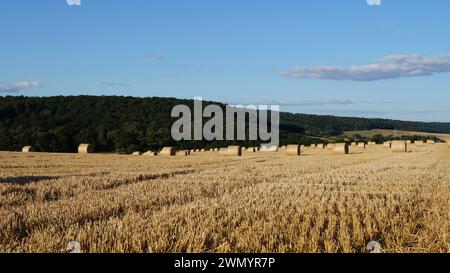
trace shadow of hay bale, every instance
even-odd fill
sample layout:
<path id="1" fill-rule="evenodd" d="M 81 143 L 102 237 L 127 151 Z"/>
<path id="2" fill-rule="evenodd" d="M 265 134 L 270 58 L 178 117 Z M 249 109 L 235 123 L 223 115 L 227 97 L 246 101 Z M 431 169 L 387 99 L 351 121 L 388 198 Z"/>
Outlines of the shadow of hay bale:
<path id="1" fill-rule="evenodd" d="M 59 177 L 53 176 L 17 176 L 15 177 L 0 177 L 0 184 L 9 184 L 24 185 L 35 182 L 39 182 L 49 180 L 57 179 Z"/>

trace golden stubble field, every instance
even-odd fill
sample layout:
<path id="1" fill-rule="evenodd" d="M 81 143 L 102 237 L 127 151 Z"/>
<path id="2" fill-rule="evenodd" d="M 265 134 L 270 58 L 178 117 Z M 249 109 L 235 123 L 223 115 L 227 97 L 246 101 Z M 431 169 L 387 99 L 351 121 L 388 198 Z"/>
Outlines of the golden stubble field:
<path id="1" fill-rule="evenodd" d="M 0 252 L 64 252 L 68 241 L 79 241 L 83 252 L 364 252 L 367 242 L 374 240 L 380 242 L 385 252 L 450 252 L 450 149 L 444 143 L 420 148 L 414 148 L 412 153 L 394 154 L 385 148 L 352 149 L 350 155 L 337 155 L 325 150 L 310 149 L 301 157 L 286 156 L 283 152 L 246 154 L 242 157 L 226 157 L 212 152 L 198 153 L 188 157 L 156 157 L 113 155 L 42 154 L 0 153 Z"/>

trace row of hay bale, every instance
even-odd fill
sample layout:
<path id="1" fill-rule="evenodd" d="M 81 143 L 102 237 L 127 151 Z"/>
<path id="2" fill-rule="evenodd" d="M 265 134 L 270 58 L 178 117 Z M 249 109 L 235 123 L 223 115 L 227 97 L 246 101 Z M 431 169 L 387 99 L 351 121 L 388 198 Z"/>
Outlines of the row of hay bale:
<path id="1" fill-rule="evenodd" d="M 199 149 L 185 150 L 177 150 L 173 147 L 165 147 L 159 152 L 150 152 L 144 153 L 144 155 L 157 156 L 186 156 L 190 155 L 194 153 L 207 152 L 211 151 L 212 152 L 218 152 L 222 155 L 226 155 L 241 156 L 244 152 L 249 153 L 253 153 L 259 150 L 257 147 L 251 147 L 243 148 L 239 146 L 230 146 L 226 148 Z M 138 156 L 143 154 L 139 152 L 135 152 L 132 155 Z"/>
<path id="2" fill-rule="evenodd" d="M 243 148 L 239 146 L 230 146 L 227 148 L 222 148 L 181 150 L 177 151 L 174 147 L 165 147 L 159 152 L 149 151 L 143 154 L 149 156 L 155 156 L 159 155 L 164 156 L 173 156 L 177 155 L 182 156 L 186 156 L 196 152 L 218 151 L 223 155 L 230 155 L 241 156 L 243 152 L 248 153 L 254 153 L 258 151 L 265 152 L 274 152 L 281 151 L 285 152 L 289 155 L 300 155 L 302 149 L 306 146 L 302 145 L 296 145 L 293 144 L 279 147 L 275 146 L 268 146 L 262 145 L 261 148 L 257 147 L 249 147 Z M 383 147 L 389 148 L 394 152 L 409 152 L 411 143 L 417 146 L 423 146 L 426 144 L 435 144 L 435 141 L 431 140 L 424 141 L 420 140 L 413 143 L 409 140 L 398 140 L 394 141 L 390 141 L 383 143 Z M 312 144 L 311 147 L 332 150 L 336 153 L 349 154 L 349 145 L 345 143 L 331 143 L 329 144 Z M 90 144 L 80 144 L 78 148 L 78 154 L 85 154 L 94 153 L 94 146 Z M 26 153 L 37 152 L 36 148 L 32 146 L 24 146 L 21 152 Z M 366 148 L 366 143 L 362 142 L 352 142 L 351 146 L 354 146 L 358 148 Z M 143 155 L 138 150 L 131 155 L 138 156 Z M 376 142 L 368 142 L 367 146 L 376 146 Z M 446 142 L 450 148 L 450 140 Z"/>
<path id="3" fill-rule="evenodd" d="M 175 147 L 165 147 L 160 151 L 159 152 L 153 151 L 148 151 L 142 154 L 141 152 L 137 151 L 131 154 L 134 156 L 142 156 L 140 155 L 149 156 L 186 156 L 190 155 L 192 151 L 190 150 L 176 150 Z"/>
<path id="4" fill-rule="evenodd" d="M 407 141 L 397 140 L 395 141 L 386 142 L 383 144 L 385 148 L 386 147 L 390 148 L 393 153 L 406 153 L 411 152 L 411 147 L 412 141 Z M 327 145 L 327 149 L 331 150 L 335 153 L 340 154 L 349 154 L 350 150 L 348 144 L 344 143 L 333 143 Z M 285 152 L 289 155 L 300 155 L 302 151 L 301 150 L 303 147 L 299 145 L 288 145 Z M 357 143 L 352 146 L 359 148 L 365 148 L 367 144 L 363 143 Z M 424 144 L 423 140 L 415 143 L 417 145 L 421 145 L 420 143 Z M 373 142 L 367 145 L 371 146 L 377 145 Z M 434 141 L 427 141 L 428 144 L 434 144 Z M 448 145 L 450 148 L 450 141 L 448 141 Z"/>
<path id="5" fill-rule="evenodd" d="M 383 147 L 388 148 L 392 148 L 394 142 L 398 145 L 399 141 L 400 143 L 404 143 L 407 145 L 409 145 L 422 146 L 433 144 L 435 144 L 435 141 L 431 140 L 427 140 L 427 141 L 420 140 L 412 142 L 411 140 L 397 140 L 395 141 L 388 141 L 383 143 Z"/>
<path id="6" fill-rule="evenodd" d="M 335 153 L 340 154 L 348 154 L 349 152 L 349 148 L 348 144 L 344 143 L 333 143 L 325 146 L 323 146 L 330 150 L 331 150 Z M 287 145 L 286 152 L 289 155 L 297 155 L 297 156 L 301 155 L 302 151 L 303 145 Z"/>
<path id="7" fill-rule="evenodd" d="M 90 144 L 80 144 L 78 148 L 78 153 L 83 154 L 94 153 L 94 146 Z M 25 146 L 22 148 L 22 152 L 25 153 L 37 152 L 38 150 L 33 146 Z"/>
<path id="8" fill-rule="evenodd" d="M 411 146 L 413 145 L 421 147 L 421 146 L 425 146 L 425 144 L 435 144 L 435 141 L 431 140 L 423 141 L 422 140 L 413 142 L 409 140 L 394 140 L 396 141 L 392 141 L 386 142 L 382 145 L 387 148 L 390 148 L 392 152 L 396 153 L 399 152 L 411 152 Z"/>

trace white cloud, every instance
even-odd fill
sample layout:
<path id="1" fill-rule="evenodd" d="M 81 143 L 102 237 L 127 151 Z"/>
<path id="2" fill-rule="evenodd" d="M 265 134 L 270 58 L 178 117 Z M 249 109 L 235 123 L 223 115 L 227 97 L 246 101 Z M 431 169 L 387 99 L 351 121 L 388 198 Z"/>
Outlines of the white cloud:
<path id="1" fill-rule="evenodd" d="M 302 66 L 279 71 L 280 75 L 291 78 L 318 79 L 340 80 L 359 81 L 372 81 L 388 79 L 392 79 L 422 76 L 431 76 L 435 74 L 450 72 L 450 55 L 439 56 L 424 58 L 419 55 L 391 55 L 383 58 L 372 64 L 364 65 L 355 65 L 350 67 L 318 66 L 309 66 L 311 67 Z"/>
<path id="2" fill-rule="evenodd" d="M 367 4 L 371 6 L 380 6 L 381 4 L 381 0 L 367 0 Z"/>
<path id="3" fill-rule="evenodd" d="M 12 84 L 4 83 L 0 83 L 0 93 L 14 93 L 28 89 L 39 88 L 45 87 L 44 86 L 44 85 L 36 81 L 20 81 Z"/>
<path id="4" fill-rule="evenodd" d="M 67 4 L 70 6 L 80 6 L 81 4 L 81 0 L 66 0 Z"/>

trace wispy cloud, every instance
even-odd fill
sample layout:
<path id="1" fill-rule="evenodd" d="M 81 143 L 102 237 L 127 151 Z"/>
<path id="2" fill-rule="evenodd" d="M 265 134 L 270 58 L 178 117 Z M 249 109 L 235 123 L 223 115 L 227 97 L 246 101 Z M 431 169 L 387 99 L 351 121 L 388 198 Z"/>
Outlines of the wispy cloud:
<path id="1" fill-rule="evenodd" d="M 383 58 L 372 64 L 364 65 L 356 65 L 349 67 L 319 66 L 301 66 L 290 69 L 280 70 L 279 74 L 285 77 L 293 78 L 314 79 L 343 80 L 352 81 L 372 81 L 388 79 L 393 79 L 423 76 L 431 76 L 440 73 L 450 72 L 450 55 L 438 56 L 424 58 L 419 55 L 391 55 Z"/>
<path id="2" fill-rule="evenodd" d="M 165 59 L 165 56 L 164 56 L 159 53 L 154 53 L 150 55 L 150 57 L 151 59 L 156 61 L 160 61 Z"/>
<path id="3" fill-rule="evenodd" d="M 105 82 L 101 82 L 101 84 L 114 87 L 128 87 L 129 85 L 129 84 L 117 82 L 113 82 L 103 81 Z"/>
<path id="4" fill-rule="evenodd" d="M 18 81 L 20 82 L 12 83 L 0 83 L 0 93 L 16 93 L 24 90 L 36 88 L 40 88 L 44 87 L 44 85 L 36 81 Z"/>

